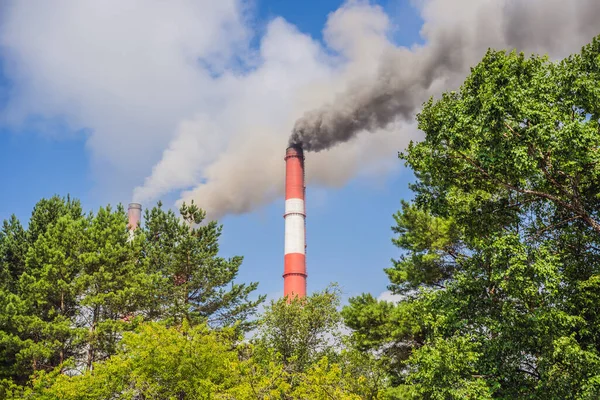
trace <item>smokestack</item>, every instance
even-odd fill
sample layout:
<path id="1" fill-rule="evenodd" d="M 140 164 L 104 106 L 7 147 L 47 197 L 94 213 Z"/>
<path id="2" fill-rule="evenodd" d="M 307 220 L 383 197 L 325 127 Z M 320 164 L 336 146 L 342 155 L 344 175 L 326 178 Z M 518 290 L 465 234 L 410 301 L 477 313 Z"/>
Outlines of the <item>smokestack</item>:
<path id="1" fill-rule="evenodd" d="M 142 205 L 138 203 L 129 203 L 128 208 L 128 228 L 132 231 L 138 228 L 141 220 Z"/>
<path id="2" fill-rule="evenodd" d="M 142 205 L 139 203 L 129 203 L 128 208 L 128 221 L 129 237 L 128 242 L 132 241 L 134 237 L 134 230 L 138 228 L 140 224 L 141 219 Z M 130 323 L 133 317 L 133 314 L 129 313 L 120 318 L 122 322 Z"/>
<path id="3" fill-rule="evenodd" d="M 302 297 L 306 296 L 306 272 L 305 249 L 305 206 L 304 157 L 302 148 L 298 146 L 289 146 L 286 151 L 285 213 L 284 215 L 285 223 L 284 281 L 284 296 L 294 297 L 295 296 Z"/>

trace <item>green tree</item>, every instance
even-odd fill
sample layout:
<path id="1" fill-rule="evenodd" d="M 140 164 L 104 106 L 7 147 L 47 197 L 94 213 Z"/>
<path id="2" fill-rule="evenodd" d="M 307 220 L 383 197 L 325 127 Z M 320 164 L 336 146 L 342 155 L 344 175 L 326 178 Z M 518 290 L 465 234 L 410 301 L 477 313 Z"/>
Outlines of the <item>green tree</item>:
<path id="1" fill-rule="evenodd" d="M 27 233 L 15 215 L 12 215 L 9 220 L 4 220 L 0 236 L 0 285 L 3 289 L 13 293 L 16 293 L 16 284 L 20 276 L 23 272 L 25 268 L 25 260 L 28 248 L 27 237 Z"/>
<path id="2" fill-rule="evenodd" d="M 130 330 L 135 326 L 133 319 L 138 316 L 143 319 L 143 311 L 154 299 L 156 292 L 152 289 L 157 286 L 158 276 L 149 273 L 141 257 L 143 235 L 138 234 L 131 237 L 127 225 L 127 217 L 122 206 L 113 211 L 109 206 L 98 211 L 90 220 L 84 235 L 84 242 L 82 250 L 78 257 L 81 270 L 74 283 L 79 295 L 77 307 L 78 315 L 73 324 L 85 330 L 85 366 L 90 369 L 93 363 L 114 354 L 123 330 Z"/>
<path id="3" fill-rule="evenodd" d="M 73 321 L 77 314 L 77 299 L 79 292 L 75 282 L 76 277 L 81 273 L 80 255 L 83 250 L 86 220 L 82 218 L 76 220 L 68 214 L 58 218 L 53 225 L 49 225 L 46 231 L 38 236 L 37 240 L 31 245 L 27 254 L 26 269 L 21 275 L 19 281 L 19 296 L 26 308 L 26 312 L 20 319 L 19 335 L 26 345 L 20 352 L 20 358 L 31 363 L 33 371 L 40 369 L 51 369 L 63 362 L 68 358 L 77 354 L 77 348 L 79 344 L 79 331 L 73 328 Z"/>
<path id="4" fill-rule="evenodd" d="M 298 372 L 303 372 L 321 358 L 327 356 L 335 356 L 336 350 L 341 350 L 341 319 L 337 309 L 340 304 L 340 292 L 338 286 L 331 286 L 321 292 L 317 292 L 302 298 L 297 297 L 272 300 L 259 320 L 258 329 L 256 333 L 256 343 L 259 349 L 264 349 L 265 353 L 274 352 L 289 371 Z"/>
<path id="5" fill-rule="evenodd" d="M 70 376 L 53 371 L 49 373 L 41 372 L 34 377 L 32 387 L 27 388 L 11 387 L 8 399 L 71 400 L 132 399 L 152 398 L 161 399 L 211 399 L 238 383 L 233 379 L 238 362 L 237 353 L 232 346 L 236 337 L 231 330 L 215 332 L 204 325 L 191 326 L 184 322 L 183 326 L 170 328 L 158 323 L 149 323 L 140 325 L 136 332 L 125 332 L 118 353 L 104 361 L 95 363 L 94 368 L 75 376 Z"/>
<path id="6" fill-rule="evenodd" d="M 245 376 L 248 382 L 253 382 L 252 388 L 262 388 L 254 392 L 256 396 L 268 394 L 274 398 L 290 399 L 379 399 L 383 392 L 380 388 L 387 386 L 386 378 L 372 357 L 349 348 L 346 343 L 347 334 L 343 331 L 339 309 L 341 292 L 335 284 L 323 290 L 302 298 L 284 298 L 272 301 L 258 320 L 258 328 L 252 341 L 252 363 Z M 278 377 L 265 379 L 261 376 Z"/>
<path id="7" fill-rule="evenodd" d="M 394 388 L 402 386 L 405 382 L 406 362 L 412 353 L 413 349 L 421 346 L 425 343 L 427 328 L 425 322 L 427 315 L 423 302 L 407 297 L 397 305 L 386 301 L 377 301 L 371 294 L 364 294 L 350 299 L 348 305 L 343 308 L 342 313 L 345 324 L 353 330 L 350 339 L 350 346 L 355 349 L 361 354 L 374 356 L 387 371 L 387 379 L 382 379 Z"/>
<path id="8" fill-rule="evenodd" d="M 70 274 L 73 267 L 73 255 L 77 250 L 66 249 L 65 244 L 72 239 L 74 226 L 83 215 L 78 201 L 56 196 L 49 199 L 42 199 L 35 205 L 26 231 L 14 215 L 4 223 L 0 237 L 0 311 L 0 380 L 7 379 L 24 384 L 34 368 L 53 368 L 67 349 L 60 350 L 60 338 L 64 339 L 67 314 L 71 313 L 65 301 L 62 310 L 55 294 L 68 297 L 69 285 L 59 275 L 63 273 Z M 56 290 L 49 290 L 53 284 L 42 282 L 47 278 L 57 284 Z M 51 298 L 45 300 L 38 290 L 48 294 L 52 291 Z M 63 261 L 71 265 L 58 265 Z M 52 235 L 47 233 L 53 229 Z M 56 335 L 56 340 L 52 339 Z"/>
<path id="9" fill-rule="evenodd" d="M 255 301 L 249 298 L 256 289 L 259 283 L 234 283 L 243 259 L 238 256 L 228 259 L 218 256 L 219 250 L 218 241 L 222 231 L 222 226 L 213 221 L 204 224 L 205 212 L 193 204 L 181 206 L 179 219 L 172 211 L 164 211 L 159 203 L 157 207 L 146 211 L 144 227 L 145 242 L 143 252 L 150 271 L 159 274 L 162 279 L 156 304 L 148 310 L 148 316 L 155 319 L 166 319 L 178 324 L 185 320 L 196 323 L 206 322 L 213 326 L 230 326 L 238 322 L 242 329 L 248 329 L 248 318 L 255 313 L 258 305 L 264 301 L 264 296 L 259 296 Z"/>
<path id="10" fill-rule="evenodd" d="M 25 371 L 17 365 L 17 355 L 22 345 L 19 335 L 18 323 L 14 320 L 18 315 L 22 305 L 17 294 L 17 284 L 20 276 L 25 268 L 25 260 L 28 249 L 28 243 L 26 239 L 26 232 L 16 217 L 12 215 L 10 219 L 4 221 L 0 235 L 0 380 L 16 376 L 26 377 Z"/>
<path id="11" fill-rule="evenodd" d="M 415 173 L 414 201 L 404 204 L 396 216 L 395 243 L 404 253 L 387 272 L 394 292 L 405 299 L 396 306 L 377 302 L 365 296 L 354 300 L 345 312 L 347 324 L 356 329 L 355 341 L 372 351 L 403 347 L 406 351 L 393 353 L 387 368 L 405 397 L 434 399 L 495 398 L 591 399 L 600 396 L 600 335 L 598 292 L 600 279 L 600 199 L 598 192 L 600 133 L 600 41 L 597 37 L 579 53 L 555 63 L 544 57 L 490 50 L 457 92 L 444 93 L 438 101 L 428 100 L 418 118 L 419 128 L 425 132 L 425 141 L 411 144 L 401 157 Z"/>
<path id="12" fill-rule="evenodd" d="M 48 199 L 42 199 L 35 204 L 28 224 L 27 233 L 29 243 L 33 244 L 39 236 L 43 234 L 62 216 L 69 216 L 76 220 L 83 216 L 83 212 L 80 201 L 69 196 L 65 197 L 55 195 Z"/>
<path id="13" fill-rule="evenodd" d="M 257 286 L 233 283 L 241 263 L 241 257 L 226 259 L 219 257 L 218 241 L 222 228 L 214 222 L 202 225 L 205 213 L 193 204 L 181 208 L 182 219 L 157 207 L 147 213 L 145 228 L 130 232 L 127 226 L 127 217 L 123 207 L 101 207 L 97 212 L 84 215 L 78 200 L 56 197 L 41 200 L 34 208 L 28 228 L 24 229 L 15 217 L 4 223 L 0 236 L 0 338 L 0 398 L 8 396 L 1 391 L 21 393 L 32 383 L 28 378 L 33 374 L 39 379 L 59 379 L 62 374 L 87 374 L 100 361 L 109 359 L 118 352 L 122 337 L 129 331 L 135 330 L 141 322 L 151 320 L 164 322 L 179 330 L 183 324 L 218 327 L 233 326 L 246 330 L 250 325 L 248 320 L 264 297 L 253 300 L 248 299 Z M 168 341 L 168 331 L 161 331 Z"/>

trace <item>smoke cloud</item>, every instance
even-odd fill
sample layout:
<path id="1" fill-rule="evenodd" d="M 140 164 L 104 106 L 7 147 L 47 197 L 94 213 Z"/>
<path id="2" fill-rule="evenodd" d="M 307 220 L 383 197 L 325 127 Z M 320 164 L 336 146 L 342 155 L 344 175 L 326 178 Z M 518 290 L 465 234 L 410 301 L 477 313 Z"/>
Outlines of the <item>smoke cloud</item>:
<path id="1" fill-rule="evenodd" d="M 176 193 L 180 202 L 193 199 L 213 218 L 249 212 L 283 195 L 284 151 L 289 141 L 315 153 L 306 156 L 308 184 L 336 188 L 359 176 L 384 176 L 399 167 L 395 154 L 411 140 L 421 138 L 414 125 L 414 114 L 428 97 L 458 86 L 489 47 L 550 54 L 554 59 L 574 52 L 599 33 L 600 3 L 596 0 L 412 0 L 424 23 L 421 30 L 424 45 L 398 46 L 394 36 L 398 18 L 369 1 L 349 0 L 328 17 L 319 42 L 278 16 L 259 28 L 252 10 L 240 0 L 172 0 L 95 1 L 5 0 L 0 17 L 0 52 L 5 73 L 12 82 L 10 102 L 0 114 L 0 121 L 18 125 L 33 115 L 50 120 L 60 116 L 72 129 L 88 128 L 88 144 L 99 201 L 116 201 L 132 194 L 135 201 L 146 203 Z"/>
<path id="2" fill-rule="evenodd" d="M 423 31 L 427 44 L 412 50 L 390 47 L 383 54 L 379 68 L 375 76 L 354 82 L 331 102 L 308 112 L 295 122 L 289 144 L 301 145 L 305 150 L 318 152 L 348 141 L 363 131 L 375 131 L 384 128 L 397 119 L 411 120 L 415 111 L 431 92 L 432 85 L 437 80 L 455 81 L 455 76 L 462 76 L 487 47 L 492 47 L 549 53 L 555 56 L 564 55 L 575 50 L 600 32 L 597 23 L 600 13 L 600 2 L 593 0 L 582 0 L 571 2 L 556 0 L 504 1 L 461 1 L 433 0 L 421 2 L 422 12 L 426 22 Z"/>

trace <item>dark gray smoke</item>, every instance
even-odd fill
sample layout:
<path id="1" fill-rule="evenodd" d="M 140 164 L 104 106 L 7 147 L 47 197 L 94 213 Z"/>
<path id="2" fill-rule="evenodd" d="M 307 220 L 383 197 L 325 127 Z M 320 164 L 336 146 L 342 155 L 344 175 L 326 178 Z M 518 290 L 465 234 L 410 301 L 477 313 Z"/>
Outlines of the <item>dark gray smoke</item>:
<path id="1" fill-rule="evenodd" d="M 350 86 L 331 103 L 307 112 L 296 122 L 289 141 L 291 145 L 300 145 L 307 151 L 322 151 L 349 140 L 362 131 L 376 131 L 399 119 L 409 120 L 413 118 L 416 110 L 432 93 L 432 85 L 442 82 L 436 88 L 456 85 L 463 79 L 469 68 L 482 57 L 487 48 L 516 49 L 527 52 L 546 53 L 553 57 L 562 57 L 574 52 L 600 33 L 600 0 L 451 0 L 428 0 L 420 2 L 426 22 L 422 32 L 428 44 L 412 50 L 391 47 L 380 63 L 379 73 L 374 78 L 357 82 Z"/>

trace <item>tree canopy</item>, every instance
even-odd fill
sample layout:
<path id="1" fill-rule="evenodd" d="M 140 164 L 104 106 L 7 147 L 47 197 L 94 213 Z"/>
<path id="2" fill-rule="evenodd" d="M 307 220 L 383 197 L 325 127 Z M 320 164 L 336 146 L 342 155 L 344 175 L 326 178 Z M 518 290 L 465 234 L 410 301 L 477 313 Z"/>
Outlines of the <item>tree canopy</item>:
<path id="1" fill-rule="evenodd" d="M 395 243 L 403 253 L 387 271 L 391 290 L 405 298 L 399 304 L 379 303 L 367 294 L 351 300 L 344 313 L 346 323 L 355 330 L 354 339 L 360 348 L 382 351 L 398 391 L 407 397 L 433 399 L 495 398 L 562 399 L 591 399 L 600 396 L 599 312 L 600 252 L 599 177 L 600 169 L 600 41 L 597 37 L 579 53 L 554 63 L 545 57 L 489 50 L 458 91 L 444 93 L 439 100 L 428 100 L 417 119 L 426 139 L 412 144 L 400 156 L 415 173 L 414 201 L 402 203 L 402 209 L 396 214 Z"/>
<path id="2" fill-rule="evenodd" d="M 35 207 L 26 230 L 14 216 L 4 223 L 0 238 L 0 296 L 2 307 L 0 314 L 0 378 L 24 384 L 32 373 L 56 369 L 78 371 L 90 370 L 95 362 L 107 359 L 116 353 L 123 333 L 134 330 L 142 321 L 159 321 L 171 324 L 181 324 L 184 320 L 194 324 L 205 323 L 220 327 L 235 326 L 243 331 L 250 328 L 248 319 L 263 300 L 263 296 L 249 299 L 258 283 L 244 284 L 233 282 L 241 264 L 241 257 L 226 259 L 218 256 L 218 240 L 222 227 L 213 222 L 199 226 L 205 214 L 193 204 L 181 207 L 181 220 L 171 211 L 165 211 L 159 206 L 147 211 L 146 226 L 131 236 L 127 226 L 127 217 L 123 207 L 105 207 L 84 216 L 79 201 L 56 197 L 41 200 Z"/>

